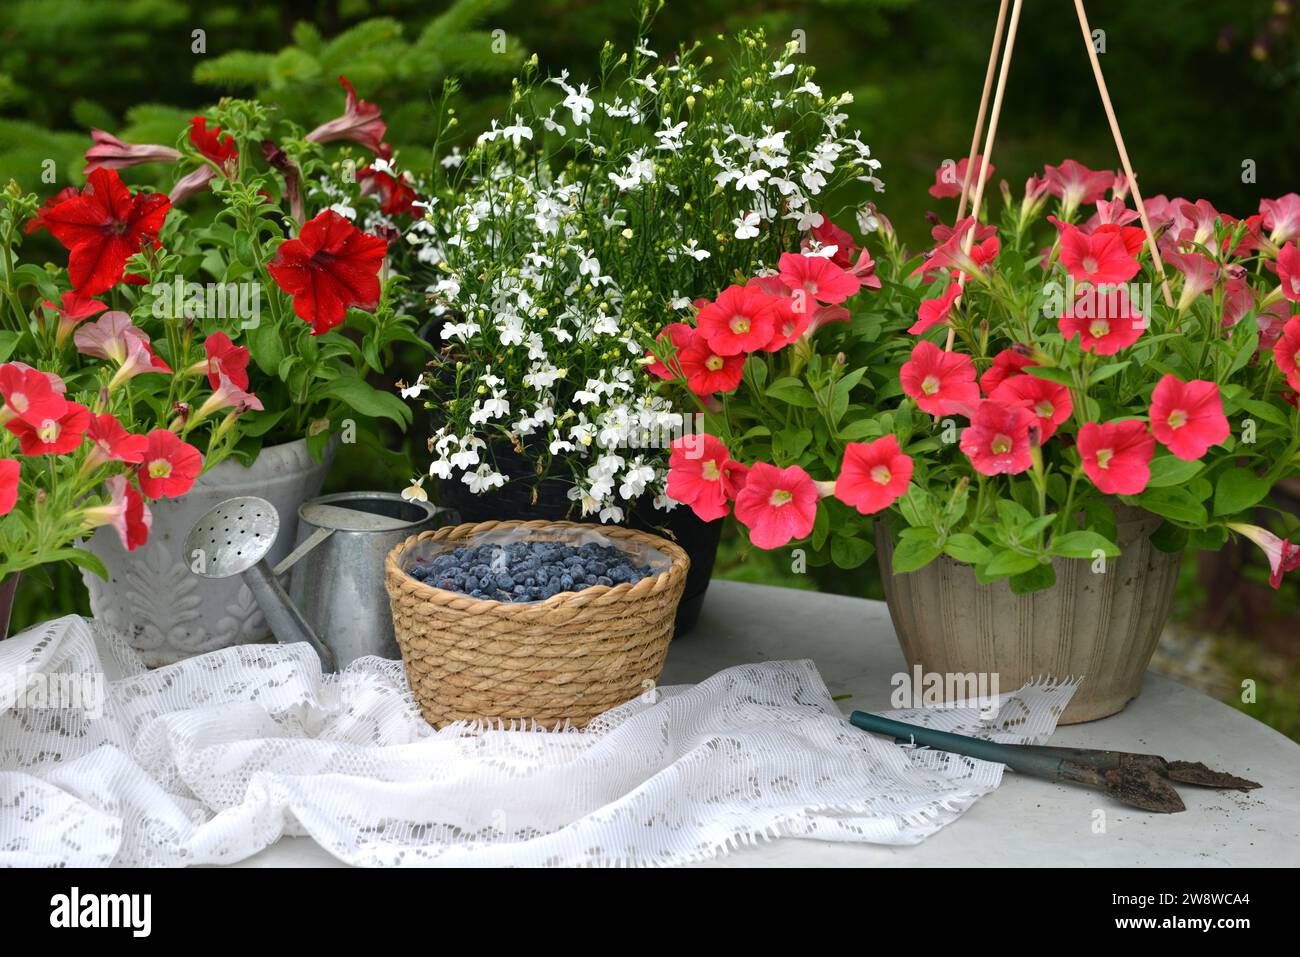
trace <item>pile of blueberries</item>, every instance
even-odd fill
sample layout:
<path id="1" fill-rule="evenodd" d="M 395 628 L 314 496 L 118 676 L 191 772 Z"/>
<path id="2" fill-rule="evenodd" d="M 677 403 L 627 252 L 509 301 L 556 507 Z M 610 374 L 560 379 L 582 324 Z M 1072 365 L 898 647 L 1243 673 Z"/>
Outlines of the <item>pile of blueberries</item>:
<path id="1" fill-rule="evenodd" d="M 576 591 L 593 586 L 636 582 L 655 573 L 649 565 L 637 565 L 633 557 L 612 546 L 592 542 L 577 546 L 551 541 L 523 541 L 503 545 L 487 544 L 461 547 L 447 553 L 417 559 L 406 569 L 412 577 L 437 588 L 462 593 L 474 598 L 511 602 L 541 601 L 563 592 Z"/>

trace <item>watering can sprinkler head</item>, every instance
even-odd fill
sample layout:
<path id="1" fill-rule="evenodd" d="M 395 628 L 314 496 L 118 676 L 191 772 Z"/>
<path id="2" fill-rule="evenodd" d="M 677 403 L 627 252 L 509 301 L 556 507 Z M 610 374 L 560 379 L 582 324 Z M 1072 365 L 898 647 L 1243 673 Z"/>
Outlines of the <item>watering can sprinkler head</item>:
<path id="1" fill-rule="evenodd" d="M 306 641 L 316 652 L 325 670 L 335 671 L 335 658 L 287 596 L 277 577 L 327 535 L 305 543 L 273 569 L 265 558 L 276 542 L 280 526 L 279 514 L 270 502 L 252 495 L 227 500 L 210 509 L 191 527 L 184 547 L 193 573 L 205 578 L 222 579 L 238 575 L 253 595 L 278 642 Z"/>

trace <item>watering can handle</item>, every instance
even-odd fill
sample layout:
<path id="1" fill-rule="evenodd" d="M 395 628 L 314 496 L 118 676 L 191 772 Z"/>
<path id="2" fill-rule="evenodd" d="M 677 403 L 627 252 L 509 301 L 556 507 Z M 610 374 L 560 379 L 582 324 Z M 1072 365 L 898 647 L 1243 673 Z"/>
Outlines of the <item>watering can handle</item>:
<path id="1" fill-rule="evenodd" d="M 273 573 L 276 577 L 281 576 L 290 569 L 303 557 L 332 535 L 336 529 L 328 528 L 320 528 L 315 531 L 274 567 Z"/>

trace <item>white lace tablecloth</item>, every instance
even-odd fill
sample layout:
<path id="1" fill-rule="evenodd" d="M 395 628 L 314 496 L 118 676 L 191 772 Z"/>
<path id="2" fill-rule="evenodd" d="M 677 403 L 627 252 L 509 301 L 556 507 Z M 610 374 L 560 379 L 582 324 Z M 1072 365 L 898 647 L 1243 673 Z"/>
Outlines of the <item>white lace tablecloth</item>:
<path id="1" fill-rule="evenodd" d="M 239 646 L 147 672 L 130 649 L 91 622 L 69 616 L 0 642 L 0 865 L 176 865 L 238 862 L 288 835 L 308 835 L 340 860 L 357 865 L 672 865 L 704 860 L 753 841 L 784 838 L 913 845 L 952 821 L 1000 783 L 1003 766 L 931 751 L 903 748 L 852 727 L 840 715 L 811 661 L 777 661 L 729 668 L 696 685 L 661 688 L 599 717 L 586 732 L 553 733 L 458 726 L 435 731 L 418 716 L 399 662 L 364 658 L 337 675 L 324 675 L 307 645 Z M 1042 683 L 1002 696 L 996 718 L 984 720 L 975 708 L 886 712 L 902 720 L 1013 743 L 1043 743 L 1074 687 Z"/>

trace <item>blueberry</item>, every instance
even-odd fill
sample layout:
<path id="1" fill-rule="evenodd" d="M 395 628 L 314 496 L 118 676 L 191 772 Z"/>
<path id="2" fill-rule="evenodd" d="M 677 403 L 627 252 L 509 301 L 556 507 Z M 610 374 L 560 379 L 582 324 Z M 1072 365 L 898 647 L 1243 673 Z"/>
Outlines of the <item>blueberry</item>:
<path id="1" fill-rule="evenodd" d="M 568 591 L 573 590 L 575 583 L 574 576 L 570 574 L 562 574 L 559 580 L 560 586 L 563 590 Z"/>
<path id="2" fill-rule="evenodd" d="M 510 590 L 515 586 L 515 582 L 512 576 L 506 572 L 500 572 L 495 577 L 495 582 L 498 587 L 505 590 Z"/>

